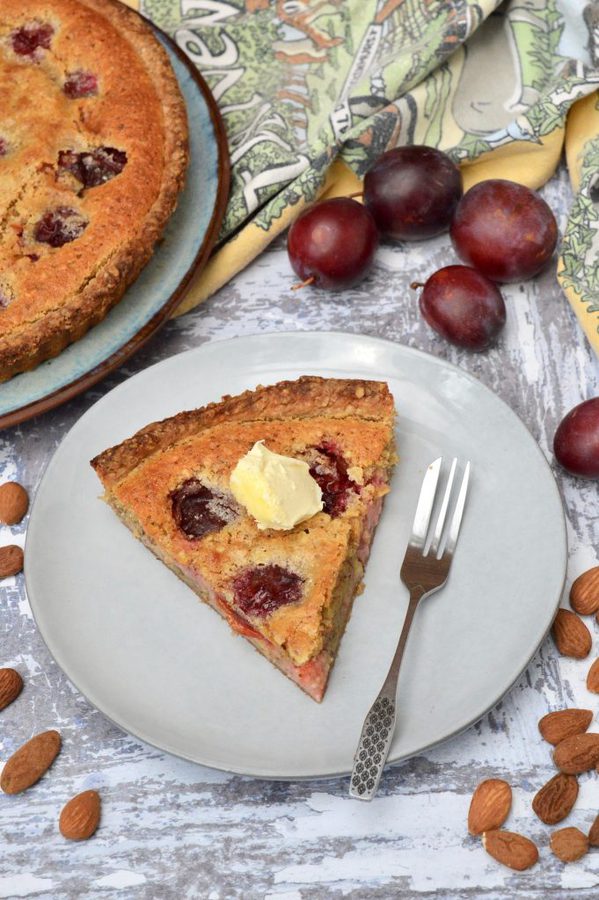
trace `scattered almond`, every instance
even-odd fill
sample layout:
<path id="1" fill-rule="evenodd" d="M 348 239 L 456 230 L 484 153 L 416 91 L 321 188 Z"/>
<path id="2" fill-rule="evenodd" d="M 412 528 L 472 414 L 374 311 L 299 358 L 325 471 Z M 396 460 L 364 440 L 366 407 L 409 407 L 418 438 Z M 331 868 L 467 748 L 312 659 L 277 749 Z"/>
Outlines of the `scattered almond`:
<path id="1" fill-rule="evenodd" d="M 578 733 L 586 731 L 593 717 L 592 711 L 572 708 L 549 713 L 540 720 L 538 726 L 542 736 L 548 743 L 556 745 L 566 738 Z"/>
<path id="2" fill-rule="evenodd" d="M 480 783 L 474 792 L 471 802 L 468 815 L 468 829 L 471 835 L 479 835 L 486 831 L 498 829 L 505 821 L 510 811 L 512 800 L 512 793 L 510 785 L 502 779 L 489 779 Z"/>
<path id="3" fill-rule="evenodd" d="M 18 482 L 6 482 L 0 486 L 0 522 L 9 525 L 14 525 L 20 522 L 27 512 L 29 505 L 29 498 L 25 489 Z"/>
<path id="4" fill-rule="evenodd" d="M 579 789 L 576 776 L 560 773 L 549 780 L 536 794 L 532 802 L 532 807 L 537 816 L 547 825 L 553 825 L 563 820 L 570 812 L 577 798 Z"/>
<path id="5" fill-rule="evenodd" d="M 23 551 L 18 545 L 7 545 L 0 548 L 0 579 L 18 574 L 23 569 Z"/>
<path id="6" fill-rule="evenodd" d="M 0 710 L 4 709 L 16 699 L 20 693 L 23 687 L 23 682 L 22 678 L 18 672 L 11 668 L 0 668 Z"/>
<path id="7" fill-rule="evenodd" d="M 590 845 L 595 847 L 599 847 L 599 816 L 598 814 L 592 825 L 588 836 Z"/>
<path id="8" fill-rule="evenodd" d="M 552 634 L 559 652 L 563 655 L 581 659 L 586 657 L 590 653 L 592 642 L 590 631 L 581 619 L 574 612 L 559 608 L 552 627 Z"/>
<path id="9" fill-rule="evenodd" d="M 599 760 L 599 734 L 593 733 L 583 733 L 574 735 L 563 740 L 556 747 L 553 754 L 553 758 L 556 765 L 561 771 L 567 774 L 577 774 L 594 768 Z"/>
<path id="10" fill-rule="evenodd" d="M 575 611 L 581 615 L 591 615 L 599 610 L 599 566 L 595 566 L 582 574 L 573 582 L 570 592 L 570 604 Z"/>
<path id="11" fill-rule="evenodd" d="M 538 850 L 535 844 L 529 839 L 517 833 L 499 830 L 491 830 L 483 834 L 482 840 L 485 850 L 495 859 L 502 864 L 519 871 L 529 868 L 538 861 Z"/>
<path id="12" fill-rule="evenodd" d="M 576 775 L 594 768 L 599 772 L 599 734 L 586 732 L 593 718 L 592 710 L 565 709 L 550 713 L 540 719 L 538 726 L 542 737 L 554 746 L 553 759 L 560 772 L 539 789 L 532 801 L 533 812 L 547 825 L 555 825 L 569 815 L 578 797 L 579 787 Z M 477 787 L 472 797 L 468 817 L 468 831 L 474 835 L 482 834 L 483 847 L 496 861 L 521 872 L 538 862 L 538 850 L 534 842 L 518 833 L 500 830 L 509 813 L 512 800 L 511 788 L 507 782 L 497 779 L 487 779 Z M 589 630 L 579 616 L 595 614 L 599 623 L 599 565 L 578 576 L 572 585 L 570 595 L 571 611 L 560 607 L 553 622 L 552 633 L 558 651 L 565 656 L 582 659 L 590 655 L 592 638 Z M 599 847 L 599 814 L 586 835 L 576 827 L 566 827 L 554 832 L 550 838 L 551 851 L 563 862 L 575 862 L 587 853 L 590 845 Z M 599 657 L 591 666 L 587 675 L 587 689 L 599 695 Z"/>
<path id="13" fill-rule="evenodd" d="M 54 730 L 49 730 L 33 737 L 19 748 L 9 759 L 6 763 L 0 777 L 0 787 L 6 794 L 15 794 L 25 790 L 37 782 L 48 769 L 60 751 L 61 741 L 59 733 Z"/>
<path id="14" fill-rule="evenodd" d="M 551 851 L 563 862 L 573 862 L 579 859 L 587 853 L 589 848 L 589 839 L 578 828 L 572 827 L 566 827 L 555 832 L 551 835 L 550 842 Z"/>
<path id="15" fill-rule="evenodd" d="M 75 796 L 65 804 L 61 812 L 59 820 L 59 828 L 61 833 L 65 838 L 73 840 L 84 840 L 90 838 L 95 832 L 99 824 L 101 807 L 100 796 L 96 790 L 87 790 Z"/>
<path id="16" fill-rule="evenodd" d="M 587 675 L 586 684 L 588 690 L 594 693 L 599 693 L 599 657 L 593 663 Z"/>

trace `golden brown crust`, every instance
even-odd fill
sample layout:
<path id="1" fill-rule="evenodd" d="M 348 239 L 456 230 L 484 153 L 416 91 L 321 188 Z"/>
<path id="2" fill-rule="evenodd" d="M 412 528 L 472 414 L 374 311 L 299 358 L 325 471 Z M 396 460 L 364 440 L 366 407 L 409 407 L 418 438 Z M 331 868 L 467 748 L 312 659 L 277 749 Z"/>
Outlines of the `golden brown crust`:
<path id="1" fill-rule="evenodd" d="M 97 323 L 117 303 L 148 260 L 176 203 L 183 182 L 188 158 L 186 111 L 169 59 L 149 27 L 135 12 L 112 0 L 4 0 L 0 9 L 0 90 L 16 107 L 0 127 L 11 151 L 0 162 L 0 285 L 13 301 L 0 311 L 0 381 L 55 355 Z M 127 164 L 118 177 L 77 194 L 73 185 L 56 178 L 55 166 L 59 150 L 85 150 L 91 146 L 117 147 L 127 153 Z M 56 249 L 32 240 L 33 223 L 48 209 L 63 205 L 77 209 L 90 223 L 80 237 Z M 51 46 L 35 62 L 15 56 L 9 38 L 14 29 L 35 20 L 49 21 L 54 29 Z M 67 98 L 61 88 L 67 73 L 90 68 L 99 79 L 99 95 L 80 99 Z M 51 125 L 22 98 L 25 93 L 39 98 L 38 109 L 46 109 Z"/>
<path id="2" fill-rule="evenodd" d="M 146 458 L 176 442 L 224 422 L 312 418 L 325 415 L 330 418 L 341 418 L 353 416 L 366 420 L 392 421 L 394 415 L 393 400 L 385 383 L 358 379 L 327 379 L 315 376 L 304 376 L 294 381 L 287 381 L 245 392 L 236 396 L 225 396 L 222 400 L 199 409 L 180 413 L 173 417 L 150 424 L 122 443 L 99 454 L 91 463 L 106 488 L 121 479 Z"/>
<path id="3" fill-rule="evenodd" d="M 129 528 L 189 582 L 208 586 L 213 600 L 235 610 L 237 604 L 234 583 L 236 574 L 270 564 L 295 573 L 302 582 L 302 601 L 273 610 L 266 616 L 250 616 L 251 627 L 271 645 L 284 651 L 294 666 L 303 666 L 327 649 L 335 648 L 344 622 L 337 612 L 350 601 L 361 573 L 395 456 L 393 436 L 394 409 L 391 394 L 383 382 L 308 377 L 264 387 L 149 425 L 132 438 L 98 455 L 91 463 L 106 488 L 106 498 Z M 274 452 L 305 459 L 312 466 L 328 465 L 321 455 L 329 448 L 344 465 L 353 486 L 342 487 L 344 502 L 332 512 L 324 510 L 290 531 L 260 531 L 252 517 L 236 504 L 230 492 L 230 475 L 237 462 L 260 439 Z M 188 535 L 174 518 L 172 497 L 191 479 L 204 485 L 228 511 L 222 524 L 197 539 Z"/>

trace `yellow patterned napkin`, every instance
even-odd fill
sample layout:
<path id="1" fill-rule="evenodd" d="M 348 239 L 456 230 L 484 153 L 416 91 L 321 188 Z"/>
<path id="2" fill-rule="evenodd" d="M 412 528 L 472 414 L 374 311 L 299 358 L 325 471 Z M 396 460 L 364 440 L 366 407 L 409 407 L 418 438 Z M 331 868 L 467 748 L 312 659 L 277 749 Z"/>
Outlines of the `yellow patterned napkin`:
<path id="1" fill-rule="evenodd" d="M 595 352 L 599 355 L 599 94 L 595 92 L 576 104 L 569 114 L 565 141 L 566 157 L 572 183 L 577 193 L 562 241 L 558 263 L 558 279 L 580 322 Z"/>

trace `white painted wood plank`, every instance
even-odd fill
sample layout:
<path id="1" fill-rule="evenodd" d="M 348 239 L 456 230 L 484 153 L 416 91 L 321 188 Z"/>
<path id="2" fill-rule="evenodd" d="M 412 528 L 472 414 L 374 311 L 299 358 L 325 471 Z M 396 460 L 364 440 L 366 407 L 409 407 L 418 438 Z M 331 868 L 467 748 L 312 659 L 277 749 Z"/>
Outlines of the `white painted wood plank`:
<path id="1" fill-rule="evenodd" d="M 490 714 L 463 735 L 385 774 L 378 799 L 368 806 L 347 799 L 347 779 L 293 784 L 264 782 L 225 775 L 166 756 L 129 738 L 109 723 L 77 693 L 51 659 L 32 621 L 21 577 L 1 584 L 2 665 L 14 665 L 22 671 L 27 685 L 20 700 L 1 714 L 0 757 L 4 760 L 26 737 L 49 726 L 61 729 L 65 746 L 51 773 L 26 795 L 0 798 L 0 897 L 230 898 L 284 900 L 329 897 L 382 898 L 535 898 L 596 897 L 599 892 L 599 857 L 596 852 L 566 867 L 548 853 L 548 830 L 531 812 L 530 799 L 554 772 L 548 746 L 539 739 L 536 721 L 550 709 L 572 704 L 597 709 L 584 684 L 588 664 L 559 658 L 549 638 L 512 690 Z M 447 236 L 425 244 L 381 249 L 374 274 L 358 288 L 338 295 L 310 290 L 294 293 L 283 241 L 279 241 L 200 310 L 170 324 L 115 376 L 57 411 L 0 434 L 0 480 L 18 478 L 34 493 L 48 458 L 70 426 L 99 397 L 125 377 L 165 357 L 207 341 L 262 331 L 331 329 L 377 335 L 427 350 L 472 372 L 505 399 L 526 423 L 548 457 L 556 424 L 571 406 L 599 392 L 599 367 L 555 281 L 553 268 L 531 283 L 505 288 L 509 322 L 497 348 L 484 355 L 470 355 L 442 342 L 422 323 L 409 283 L 454 260 Z M 531 835 L 540 844 L 541 862 L 533 871 L 519 875 L 497 865 L 466 832 L 465 822 L 471 791 L 482 777 L 505 777 L 514 786 L 515 806 L 508 825 Z M 569 518 L 570 562 L 568 582 L 599 559 L 599 505 L 597 483 L 577 481 L 556 471 Z M 69 795 L 89 787 L 99 788 L 103 799 L 103 824 L 92 841 L 77 845 L 64 841 L 57 832 L 58 811 Z M 599 809 L 599 783 L 595 776 L 582 776 L 580 797 L 568 822 L 587 830 Z M 564 169 L 543 191 L 563 223 L 571 197 Z M 0 542 L 24 542 L 24 527 L 0 532 Z"/>

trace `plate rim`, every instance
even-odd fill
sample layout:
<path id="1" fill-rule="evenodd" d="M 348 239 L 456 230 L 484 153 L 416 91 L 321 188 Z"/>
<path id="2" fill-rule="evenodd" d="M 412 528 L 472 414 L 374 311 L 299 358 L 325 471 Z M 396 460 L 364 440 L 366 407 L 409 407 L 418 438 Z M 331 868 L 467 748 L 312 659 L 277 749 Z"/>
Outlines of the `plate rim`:
<path id="1" fill-rule="evenodd" d="M 187 69 L 206 103 L 215 136 L 218 157 L 217 168 L 217 188 L 215 204 L 204 238 L 194 257 L 175 290 L 170 294 L 157 312 L 128 341 L 91 369 L 53 392 L 0 415 L 0 430 L 16 425 L 56 408 L 84 392 L 117 369 L 148 342 L 167 321 L 171 313 L 181 301 L 191 284 L 192 279 L 202 271 L 217 240 L 227 206 L 231 180 L 231 164 L 225 125 L 217 104 L 207 83 L 198 69 L 170 36 L 148 19 L 137 13 L 165 42 Z"/>
<path id="2" fill-rule="evenodd" d="M 431 741 L 412 753 L 400 755 L 388 760 L 387 767 L 396 766 L 443 744 L 466 731 L 478 722 L 506 696 L 527 668 L 546 638 L 560 603 L 567 577 L 568 547 L 566 514 L 558 484 L 553 471 L 541 448 L 523 421 L 504 399 L 474 375 L 457 365 L 426 351 L 384 338 L 354 331 L 294 331 L 258 332 L 210 341 L 168 357 L 140 371 L 125 382 L 120 383 L 93 404 L 69 429 L 52 455 L 42 474 L 31 509 L 30 522 L 33 518 L 40 490 L 63 443 L 76 426 L 115 393 L 150 370 L 167 365 L 180 357 L 200 353 L 207 347 L 275 337 L 297 341 L 317 337 L 365 340 L 431 361 L 442 369 L 450 369 L 480 387 L 502 405 L 517 422 L 535 448 L 536 453 L 548 475 L 560 510 L 562 567 L 563 573 L 549 619 L 540 638 L 535 644 L 524 663 L 506 685 L 502 685 L 490 703 L 466 723 L 462 723 L 441 739 Z M 265 769 L 221 765 L 215 760 L 208 761 L 173 748 L 167 741 L 158 743 L 146 735 L 125 725 L 106 712 L 104 708 L 79 687 L 77 681 L 53 652 L 38 622 L 28 580 L 27 551 L 31 530 L 30 525 L 27 530 L 24 549 L 25 559 L 24 574 L 27 596 L 37 630 L 52 658 L 83 697 L 110 722 L 131 737 L 177 758 L 218 771 L 264 780 L 289 782 L 300 781 L 329 780 L 347 777 L 352 773 L 350 769 L 301 774 L 286 774 Z"/>

